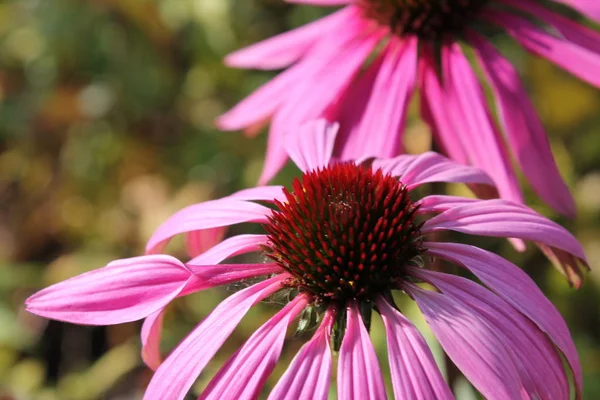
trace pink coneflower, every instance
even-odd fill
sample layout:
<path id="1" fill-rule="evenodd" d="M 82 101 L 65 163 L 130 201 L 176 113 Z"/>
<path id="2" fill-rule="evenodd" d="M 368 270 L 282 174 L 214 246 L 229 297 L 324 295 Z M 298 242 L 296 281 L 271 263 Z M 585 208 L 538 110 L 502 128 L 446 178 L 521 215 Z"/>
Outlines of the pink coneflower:
<path id="1" fill-rule="evenodd" d="M 271 119 L 266 161 L 260 181 L 262 185 L 274 176 L 284 163 L 283 138 L 289 126 L 296 126 L 304 121 L 321 117 L 341 124 L 335 154 L 344 160 L 358 159 L 364 156 L 391 157 L 401 153 L 406 111 L 416 85 L 420 89 L 422 118 L 431 126 L 436 144 L 449 157 L 463 164 L 472 164 L 486 171 L 494 180 L 503 198 L 521 202 L 522 197 L 508 149 L 537 193 L 551 206 L 565 215 L 572 216 L 575 212 L 574 202 L 556 167 L 545 132 L 514 67 L 494 47 L 482 33 L 492 28 L 504 30 L 529 51 L 546 59 L 596 86 L 600 86 L 600 34 L 546 8 L 551 2 L 532 0 L 297 0 L 297 2 L 319 5 L 347 5 L 342 9 L 315 22 L 236 52 L 225 58 L 229 66 L 265 69 L 290 68 L 259 89 L 218 120 L 219 127 L 225 130 L 244 130 L 253 135 Z M 503 137 L 493 120 L 480 83 L 461 47 L 461 42 L 472 47 L 494 95 Z M 597 0 L 559 0 L 596 21 L 600 21 L 600 6 Z"/>
<path id="2" fill-rule="evenodd" d="M 277 292 L 285 292 L 289 302 L 228 359 L 203 391 L 201 399 L 257 399 L 280 356 L 290 324 L 298 318 L 302 327 L 316 315 L 319 326 L 269 394 L 270 399 L 328 399 L 333 349 L 338 351 L 337 394 L 340 399 L 386 399 L 386 390 L 378 360 L 368 334 L 373 310 L 381 315 L 385 327 L 394 397 L 398 399 L 453 399 L 422 335 L 395 305 L 393 294 L 403 292 L 415 300 L 447 355 L 487 399 L 570 399 L 570 388 L 567 369 L 571 370 L 577 399 L 581 393 L 581 373 L 578 356 L 564 320 L 529 277 L 509 261 L 480 248 L 463 244 L 431 241 L 432 232 L 449 230 L 478 235 L 518 238 L 539 242 L 567 253 L 585 262 L 582 248 L 567 231 L 524 206 L 504 200 L 481 200 L 448 196 L 428 196 L 416 201 L 410 191 L 428 182 L 492 183 L 483 171 L 456 163 L 435 153 L 374 160 L 369 165 L 331 161 L 336 128 L 318 120 L 291 134 L 287 151 L 304 173 L 289 189 L 273 186 L 244 190 L 226 198 L 194 205 L 178 212 L 157 230 L 146 247 L 150 255 L 118 261 L 42 290 L 27 300 L 27 310 L 45 317 L 81 324 L 114 324 L 146 318 L 142 330 L 143 358 L 155 373 L 146 392 L 145 399 L 183 399 L 199 375 L 252 306 Z M 164 308 L 174 299 L 203 289 L 259 276 L 265 279 L 224 299 L 162 362 L 159 346 Z M 261 223 L 266 234 L 231 236 L 185 264 L 170 256 L 156 254 L 174 235 L 195 232 L 195 236 L 213 235 L 215 229 L 243 222 Z M 469 271 L 486 286 L 455 275 L 428 270 L 432 258 L 447 260 Z M 258 264 L 218 264 L 233 255 L 261 251 L 268 261 Z M 271 201 L 272 209 L 252 201 Z"/>

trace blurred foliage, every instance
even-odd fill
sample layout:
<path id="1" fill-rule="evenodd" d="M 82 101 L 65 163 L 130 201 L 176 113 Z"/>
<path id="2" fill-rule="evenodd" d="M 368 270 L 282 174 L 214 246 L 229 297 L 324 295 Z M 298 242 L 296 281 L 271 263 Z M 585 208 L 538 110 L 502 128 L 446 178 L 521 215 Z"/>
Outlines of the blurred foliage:
<path id="1" fill-rule="evenodd" d="M 265 134 L 253 139 L 237 133 L 220 133 L 213 127 L 213 119 L 272 75 L 225 68 L 221 60 L 227 52 L 317 18 L 326 11 L 310 7 L 295 7 L 276 0 L 4 0 L 0 8 L 0 399 L 78 400 L 139 398 L 151 375 L 139 358 L 139 322 L 110 327 L 83 327 L 43 320 L 23 311 L 23 300 L 37 289 L 104 264 L 113 259 L 141 254 L 145 240 L 159 223 L 180 207 L 253 185 L 262 165 Z M 556 158 L 577 199 L 580 215 L 574 222 L 560 219 L 528 192 L 532 206 L 563 223 L 583 241 L 593 268 L 582 290 L 573 291 L 535 248 L 518 255 L 505 242 L 486 240 L 477 243 L 505 255 L 526 268 L 565 316 L 578 346 L 585 373 L 585 398 L 600 398 L 600 161 L 600 93 L 543 61 L 527 56 L 511 41 L 501 36 L 497 43 L 519 67 L 551 136 Z M 176 301 L 166 318 L 165 349 L 171 348 L 227 294 L 227 290 L 213 290 Z M 271 303 L 254 308 L 197 383 L 201 388 L 231 352 L 276 309 Z M 413 114 L 406 143 L 411 151 L 422 151 L 429 146 L 428 129 Z M 434 348 L 438 348 L 415 309 L 400 299 L 407 313 L 427 335 Z M 302 341 L 292 339 L 274 377 L 281 373 Z M 379 323 L 374 324 L 373 336 L 385 366 L 384 336 Z M 455 387 L 461 398 L 475 398 L 469 384 L 458 378 Z M 289 167 L 277 181 L 287 182 L 295 170 Z M 181 255 L 181 247 L 171 246 L 173 253 Z M 444 357 L 436 349 L 436 356 L 443 365 Z"/>

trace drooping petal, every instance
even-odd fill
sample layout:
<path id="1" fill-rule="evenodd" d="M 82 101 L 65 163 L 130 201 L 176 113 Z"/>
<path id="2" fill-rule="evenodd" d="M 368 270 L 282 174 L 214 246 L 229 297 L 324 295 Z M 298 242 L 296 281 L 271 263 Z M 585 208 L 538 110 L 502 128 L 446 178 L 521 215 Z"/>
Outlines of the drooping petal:
<path id="1" fill-rule="evenodd" d="M 516 238 L 542 243 L 568 252 L 579 258 L 581 262 L 587 265 L 584 251 L 579 242 L 567 231 L 559 225 L 524 206 L 514 203 L 499 199 L 492 200 L 481 200 L 462 206 L 452 208 L 426 221 L 421 231 L 425 233 L 442 230 L 451 230 L 464 233 L 477 235 Z"/>
<path id="2" fill-rule="evenodd" d="M 497 335 L 496 330 L 466 307 L 462 307 L 454 300 L 444 295 L 423 290 L 413 285 L 406 285 L 405 289 L 414 299 L 423 313 L 427 322 L 431 327 L 436 337 L 447 354 L 468 379 L 482 394 L 486 398 L 492 400 L 520 399 L 520 380 L 516 369 L 507 349 Z"/>
<path id="3" fill-rule="evenodd" d="M 352 303 L 347 309 L 347 324 L 339 355 L 337 383 L 338 397 L 342 399 L 352 400 L 373 399 L 387 399 L 385 387 L 375 351 L 361 317 L 356 303 Z"/>
<path id="4" fill-rule="evenodd" d="M 499 112 L 500 119 L 503 124 L 511 149 L 529 182 L 539 195 L 555 209 L 566 215 L 571 216 L 575 215 L 575 205 L 567 187 L 561 177 L 553 157 L 545 130 L 520 80 L 517 72 L 508 60 L 503 57 L 491 44 L 475 32 L 471 32 L 469 38 L 478 51 L 478 56 L 494 92 Z"/>
<path id="5" fill-rule="evenodd" d="M 424 247 L 428 248 L 428 254 L 441 257 L 456 263 L 470 270 L 480 280 L 516 309 L 525 315 L 547 334 L 565 356 L 573 372 L 577 391 L 581 391 L 582 380 L 581 369 L 576 348 L 572 340 L 567 326 L 558 311 L 526 273 L 505 259 L 495 254 L 473 246 L 453 243 L 441 243 L 425 242 Z"/>
<path id="6" fill-rule="evenodd" d="M 157 369 L 162 361 L 162 356 L 160 350 L 160 345 L 165 308 L 162 308 L 145 318 L 140 334 L 142 347 L 141 355 L 144 362 L 147 366 L 153 370 Z"/>
<path id="7" fill-rule="evenodd" d="M 555 2 L 559 2 L 567 5 L 575 9 L 584 15 L 597 22 L 600 22 L 600 5 L 596 2 L 588 0 L 554 0 Z"/>
<path id="8" fill-rule="evenodd" d="M 329 392 L 331 368 L 330 333 L 333 323 L 333 314 L 329 309 L 325 315 L 321 324 L 309 342 L 304 345 L 294 359 L 289 367 L 273 389 L 269 396 L 268 400 L 327 400 Z"/>
<path id="9" fill-rule="evenodd" d="M 379 298 L 376 302 L 385 326 L 391 375 L 395 398 L 400 399 L 409 399 L 422 400 L 437 399 L 442 400 L 455 398 L 444 380 L 436 364 L 430 349 L 420 333 L 409 320 L 389 304 L 386 300 Z"/>
<path id="10" fill-rule="evenodd" d="M 485 171 L 493 178 L 502 197 L 519 203 L 523 202 L 518 182 L 504 143 L 492 118 L 481 86 L 473 70 L 458 43 L 452 42 L 442 48 L 442 56 L 444 68 L 444 86 L 447 96 L 447 115 L 452 118 L 454 129 L 464 137 L 461 141 L 472 163 Z"/>
<path id="11" fill-rule="evenodd" d="M 515 38 L 518 42 L 531 52 L 547 59 L 564 69 L 595 86 L 600 88 L 600 76 L 597 72 L 600 68 L 600 54 L 594 52 L 589 49 L 581 47 L 565 38 L 561 38 L 553 35 L 540 29 L 535 25 L 524 18 L 511 14 L 499 12 L 495 12 L 486 14 L 487 19 L 505 28 L 509 34 Z"/>
<path id="12" fill-rule="evenodd" d="M 236 51 L 228 55 L 225 59 L 225 64 L 232 67 L 245 68 L 270 69 L 277 69 L 286 67 L 303 57 L 306 52 L 322 37 L 329 34 L 338 27 L 343 26 L 346 20 L 354 10 L 350 8 L 346 8 L 308 24 Z"/>
<path id="13" fill-rule="evenodd" d="M 542 331 L 530 320 L 506 302 L 485 288 L 465 278 L 421 269 L 410 268 L 411 274 L 432 284 L 454 300 L 462 307 L 468 308 L 480 318 L 495 328 L 497 334 L 510 350 L 514 362 L 519 372 L 524 389 L 534 398 L 547 399 L 569 399 L 569 383 L 562 365 L 562 361 L 558 354 L 554 345 Z"/>
<path id="14" fill-rule="evenodd" d="M 283 280 L 290 277 L 286 274 L 282 274 L 254 285 L 232 295 L 217 306 L 172 352 L 156 371 L 144 395 L 145 400 L 163 399 L 182 400 L 206 365 L 213 357 L 247 312 L 252 306 L 281 288 Z"/>
<path id="15" fill-rule="evenodd" d="M 303 295 L 297 297 L 289 303 L 279 312 L 255 332 L 241 348 L 232 355 L 211 381 L 198 399 L 207 400 L 213 399 L 218 400 L 226 398 L 244 400 L 249 400 L 257 398 L 264 383 L 272 371 L 280 356 L 288 326 L 298 314 L 308 303 L 308 298 Z"/>
<path id="16" fill-rule="evenodd" d="M 153 234 L 146 246 L 146 253 L 156 253 L 160 251 L 172 237 L 186 232 L 195 231 L 199 231 L 246 222 L 250 222 L 267 223 L 267 216 L 271 214 L 271 210 L 261 205 L 241 200 L 224 198 L 217 200 L 209 201 L 190 206 L 183 209 L 176 213 L 164 222 Z"/>
<path id="17" fill-rule="evenodd" d="M 260 250 L 260 245 L 266 244 L 268 239 L 266 235 L 245 234 L 231 237 L 225 240 L 189 261 L 186 265 L 206 265 L 217 264 L 226 259 L 237 255 Z"/>
<path id="18" fill-rule="evenodd" d="M 337 123 L 330 123 L 326 120 L 322 119 L 310 121 L 291 131 L 288 135 L 285 147 L 289 156 L 300 169 L 305 172 L 325 167 L 330 161 L 339 126 Z"/>
<path id="19" fill-rule="evenodd" d="M 280 201 L 285 199 L 283 192 L 283 186 L 276 186 L 260 186 L 241 190 L 227 197 L 233 199 L 251 201 L 263 201 L 272 203 L 276 200 L 280 200 Z"/>
<path id="20" fill-rule="evenodd" d="M 461 164 L 469 164 L 470 158 L 465 147 L 462 143 L 464 139 L 461 135 L 462 131 L 459 129 L 455 129 L 454 124 L 447 105 L 451 100 L 446 92 L 442 87 L 436 68 L 437 61 L 433 54 L 434 50 L 428 45 L 424 43 L 422 57 L 420 58 L 421 80 L 421 113 L 424 120 L 430 125 L 434 139 L 444 152 L 451 158 Z"/>
<path id="21" fill-rule="evenodd" d="M 595 31 L 556 12 L 550 10 L 544 6 L 531 1 L 523 2 L 516 0 L 501 0 L 505 3 L 509 4 L 513 7 L 527 12 L 533 15 L 540 20 L 556 29 L 563 37 L 577 45 L 586 48 L 595 53 L 600 53 L 600 33 Z"/>
<path id="22" fill-rule="evenodd" d="M 493 182 L 486 173 L 477 168 L 456 163 L 434 152 L 427 152 L 419 155 L 404 155 L 389 159 L 378 159 L 373 162 L 373 168 L 380 168 L 385 173 L 389 173 L 400 178 L 401 182 L 411 189 L 426 183 L 437 182 L 476 183 L 494 186 Z"/>
<path id="23" fill-rule="evenodd" d="M 353 125 L 344 128 L 351 131 L 347 136 L 347 140 L 339 145 L 344 147 L 343 153 L 353 155 L 352 159 L 363 159 L 369 157 L 389 157 L 394 156 L 401 152 L 403 135 L 407 108 L 415 86 L 417 65 L 417 38 L 410 37 L 401 42 L 393 37 L 383 52 L 381 63 L 373 66 L 378 70 L 366 102 L 359 98 L 349 98 L 347 101 L 363 107 L 359 110 L 358 119 Z M 351 91 L 344 97 L 352 95 Z"/>
<path id="24" fill-rule="evenodd" d="M 270 129 L 265 164 L 259 183 L 263 184 L 269 181 L 281 168 L 287 159 L 287 155 L 284 149 L 285 138 L 291 127 L 298 126 L 305 122 L 320 118 L 327 118 L 327 111 L 338 102 L 340 97 L 348 86 L 353 82 L 354 78 L 385 32 L 377 32 L 367 35 L 360 33 L 366 22 L 358 19 L 334 37 L 324 38 L 318 49 L 314 49 L 314 53 L 306 57 L 305 62 L 315 62 L 315 68 L 302 77 L 303 85 L 297 85 L 287 94 L 285 102 L 274 116 Z M 314 59 L 318 59 L 318 63 Z"/>
<path id="25" fill-rule="evenodd" d="M 173 257 L 162 255 L 155 255 L 124 259 L 111 262 L 105 267 L 82 274 L 44 289 L 29 297 L 26 302 L 28 311 L 47 318 L 85 325 L 110 325 L 139 320 L 162 308 L 180 293 L 194 276 L 181 262 Z"/>
<path id="26" fill-rule="evenodd" d="M 198 255 L 221 242 L 227 229 L 222 227 L 221 228 L 217 228 L 198 231 L 190 231 L 185 234 L 185 247 L 189 256 L 194 257 Z"/>
<path id="27" fill-rule="evenodd" d="M 423 214 L 435 212 L 443 212 L 449 209 L 473 203 L 478 202 L 478 199 L 461 197 L 462 196 L 440 195 L 430 195 L 432 196 L 427 196 L 418 201 L 419 208 L 418 213 Z"/>

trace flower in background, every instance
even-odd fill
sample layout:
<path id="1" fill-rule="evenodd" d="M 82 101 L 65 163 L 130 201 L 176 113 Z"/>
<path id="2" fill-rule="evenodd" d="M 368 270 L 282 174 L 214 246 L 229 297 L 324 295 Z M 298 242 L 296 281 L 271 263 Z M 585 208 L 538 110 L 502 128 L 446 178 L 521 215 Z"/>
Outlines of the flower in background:
<path id="1" fill-rule="evenodd" d="M 600 34 L 549 9 L 550 2 L 526 0 L 295 0 L 300 3 L 320 5 L 347 5 L 343 9 L 312 23 L 233 53 L 226 58 L 226 64 L 236 67 L 266 69 L 288 68 L 217 120 L 223 130 L 244 130 L 253 135 L 271 119 L 265 166 L 260 181 L 263 185 L 274 176 L 286 160 L 283 139 L 288 129 L 310 119 L 321 118 L 340 122 L 340 132 L 334 153 L 343 160 L 358 159 L 364 156 L 391 157 L 401 153 L 406 111 L 415 87 L 419 88 L 421 96 L 421 116 L 431 126 L 436 145 L 453 160 L 481 168 L 493 178 L 503 198 L 522 203 L 522 196 L 511 160 L 511 154 L 536 192 L 553 208 L 569 217 L 575 214 L 574 202 L 555 164 L 544 128 L 515 69 L 481 33 L 491 26 L 504 30 L 529 51 L 547 59 L 595 86 L 600 86 Z M 503 136 L 492 117 L 481 84 L 461 47 L 461 42 L 471 46 L 493 93 Z M 600 4 L 591 0 L 557 0 L 596 21 L 600 22 Z"/>
<path id="2" fill-rule="evenodd" d="M 450 230 L 475 235 L 507 237 L 537 241 L 585 261 L 582 247 L 566 230 L 524 206 L 501 199 L 489 200 L 433 195 L 416 200 L 412 190 L 428 182 L 450 182 L 491 185 L 493 181 L 481 170 L 456 163 L 435 153 L 374 160 L 369 165 L 331 161 L 338 126 L 315 121 L 290 134 L 286 149 L 303 173 L 290 190 L 277 186 L 256 187 L 221 199 L 193 205 L 177 213 L 159 227 L 147 245 L 149 255 L 118 261 L 42 290 L 28 299 L 27 310 L 41 316 L 81 324 L 114 324 L 146 318 L 142 330 L 143 358 L 156 371 L 146 391 L 145 399 L 183 399 L 199 376 L 250 308 L 265 298 L 282 292 L 288 303 L 245 342 L 218 371 L 201 395 L 201 399 L 256 399 L 280 357 L 288 328 L 298 317 L 300 329 L 316 321 L 318 326 L 271 392 L 269 399 L 328 399 L 332 364 L 331 347 L 339 352 L 337 392 L 340 399 L 383 399 L 387 396 L 376 353 L 368 335 L 373 310 L 381 315 L 385 327 L 394 396 L 399 399 L 450 399 L 454 397 L 442 376 L 422 335 L 395 305 L 394 294 L 404 293 L 414 299 L 446 353 L 478 390 L 488 399 L 570 399 L 570 389 L 567 369 L 571 371 L 577 398 L 581 396 L 581 372 L 578 356 L 564 320 L 525 272 L 500 256 L 471 245 L 435 241 L 431 233 Z M 196 291 L 255 277 L 265 278 L 225 299 L 162 362 L 159 347 L 164 309 L 172 300 Z M 185 264 L 170 256 L 157 254 L 174 235 L 191 232 L 214 238 L 214 229 L 245 222 L 261 223 L 266 233 L 229 237 Z M 462 267 L 479 279 L 485 286 L 462 277 L 429 269 L 432 258 L 442 259 Z M 230 256 L 261 251 L 268 261 L 256 264 L 219 264 Z M 254 201 L 271 202 L 272 209 Z"/>

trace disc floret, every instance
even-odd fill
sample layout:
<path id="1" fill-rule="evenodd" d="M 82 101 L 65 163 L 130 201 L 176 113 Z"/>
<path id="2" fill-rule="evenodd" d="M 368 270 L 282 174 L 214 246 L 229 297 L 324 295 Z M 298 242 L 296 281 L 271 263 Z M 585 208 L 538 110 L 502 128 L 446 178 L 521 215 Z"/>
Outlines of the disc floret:
<path id="1" fill-rule="evenodd" d="M 340 163 L 305 173 L 301 178 L 294 181 L 292 192 L 284 190 L 286 201 L 276 203 L 279 210 L 275 210 L 265 228 L 269 236 L 269 243 L 265 248 L 267 256 L 277 262 L 293 276 L 290 285 L 313 295 L 320 302 L 336 301 L 342 304 L 352 299 L 370 301 L 380 294 L 386 293 L 403 279 L 405 266 L 422 253 L 419 226 L 413 221 L 417 208 L 410 198 L 407 188 L 395 177 L 350 163 Z"/>
<path id="2" fill-rule="evenodd" d="M 407 34 L 414 34 L 423 39 L 434 39 L 442 37 L 445 33 L 459 33 L 479 12 L 489 0 L 360 0 L 360 5 L 366 17 L 375 20 L 380 24 L 389 26 L 393 33 L 401 36 Z"/>

